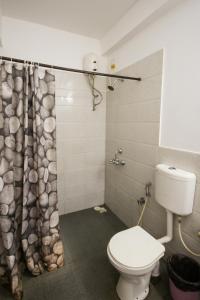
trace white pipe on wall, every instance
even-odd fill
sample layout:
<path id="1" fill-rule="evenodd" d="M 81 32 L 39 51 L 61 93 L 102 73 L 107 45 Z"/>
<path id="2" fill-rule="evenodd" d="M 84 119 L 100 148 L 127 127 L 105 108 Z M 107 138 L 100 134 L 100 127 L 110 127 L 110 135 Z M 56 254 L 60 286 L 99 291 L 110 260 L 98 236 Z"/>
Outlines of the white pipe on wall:
<path id="1" fill-rule="evenodd" d="M 163 244 L 167 243 L 171 241 L 173 237 L 173 213 L 167 210 L 167 234 L 163 237 L 157 240 L 161 243 L 162 244 Z M 154 277 L 158 277 L 160 274 L 160 262 L 158 261 L 151 275 Z"/>
<path id="2" fill-rule="evenodd" d="M 167 232 L 166 236 L 163 237 L 157 240 L 161 243 L 162 244 L 163 244 L 167 243 L 171 241 L 173 237 L 173 213 L 167 210 Z"/>

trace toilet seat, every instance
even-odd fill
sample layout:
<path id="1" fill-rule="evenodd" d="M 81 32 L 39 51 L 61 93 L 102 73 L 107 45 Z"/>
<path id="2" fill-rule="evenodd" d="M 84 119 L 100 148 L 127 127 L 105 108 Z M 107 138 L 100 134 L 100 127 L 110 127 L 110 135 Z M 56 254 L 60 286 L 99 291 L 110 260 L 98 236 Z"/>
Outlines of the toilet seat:
<path id="1" fill-rule="evenodd" d="M 121 269 L 127 269 L 133 272 L 136 272 L 148 269 L 153 265 L 163 256 L 165 251 L 165 247 L 158 241 L 143 229 L 139 226 L 136 226 L 129 229 L 120 232 L 114 235 L 111 239 L 108 246 L 108 253 L 113 262 L 118 265 Z"/>

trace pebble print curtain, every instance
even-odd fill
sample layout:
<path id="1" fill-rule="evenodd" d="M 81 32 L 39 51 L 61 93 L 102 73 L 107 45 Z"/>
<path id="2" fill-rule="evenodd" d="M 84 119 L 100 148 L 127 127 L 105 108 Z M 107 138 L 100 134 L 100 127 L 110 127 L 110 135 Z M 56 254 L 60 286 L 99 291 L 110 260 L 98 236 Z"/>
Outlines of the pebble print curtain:
<path id="1" fill-rule="evenodd" d="M 47 70 L 34 66 L 1 62 L 0 67 L 0 277 L 8 275 L 11 283 L 11 288 L 15 299 L 22 299 L 21 266 L 25 261 L 26 266 L 31 273 L 36 276 L 42 273 L 45 267 L 49 272 L 64 265 L 63 247 L 59 231 L 59 218 L 57 206 L 57 184 L 56 161 L 56 130 L 55 107 L 55 77 L 50 70 Z"/>

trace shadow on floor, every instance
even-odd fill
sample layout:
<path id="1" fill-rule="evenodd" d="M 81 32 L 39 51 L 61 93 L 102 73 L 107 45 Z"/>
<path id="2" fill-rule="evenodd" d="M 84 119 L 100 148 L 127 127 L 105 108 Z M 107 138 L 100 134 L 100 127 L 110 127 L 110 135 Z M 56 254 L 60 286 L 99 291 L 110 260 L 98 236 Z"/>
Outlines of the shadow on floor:
<path id="1" fill-rule="evenodd" d="M 23 277 L 24 300 L 118 300 L 115 289 L 119 275 L 117 271 L 112 267 L 108 260 L 106 251 L 107 245 L 111 237 L 117 232 L 126 228 L 124 224 L 113 214 L 109 211 L 103 215 L 91 209 L 86 210 L 62 216 L 60 220 L 62 236 L 64 244 L 65 254 L 65 266 L 57 271 L 50 273 L 46 272 L 38 277 L 33 277 L 27 273 Z M 160 282 L 156 286 L 151 285 L 148 300 L 167 300 L 171 299 L 169 295 L 166 267 L 163 261 L 161 265 L 162 275 Z M 11 300 L 12 298 L 9 291 L 4 287 L 0 285 L 0 299 L 5 300 Z"/>

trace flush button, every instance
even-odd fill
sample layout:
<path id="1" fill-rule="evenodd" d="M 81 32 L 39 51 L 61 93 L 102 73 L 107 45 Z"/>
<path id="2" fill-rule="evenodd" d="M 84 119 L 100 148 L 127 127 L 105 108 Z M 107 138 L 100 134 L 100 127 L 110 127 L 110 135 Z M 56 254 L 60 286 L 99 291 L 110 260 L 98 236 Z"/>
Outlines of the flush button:
<path id="1" fill-rule="evenodd" d="M 176 170 L 176 167 L 170 167 L 167 169 L 172 170 Z"/>

